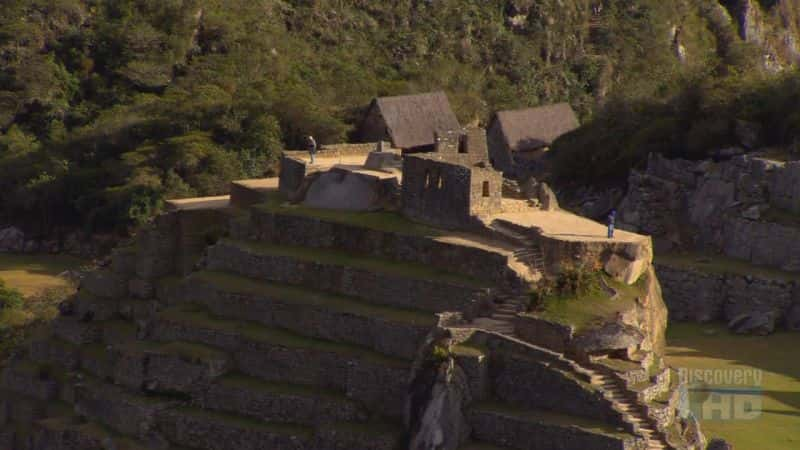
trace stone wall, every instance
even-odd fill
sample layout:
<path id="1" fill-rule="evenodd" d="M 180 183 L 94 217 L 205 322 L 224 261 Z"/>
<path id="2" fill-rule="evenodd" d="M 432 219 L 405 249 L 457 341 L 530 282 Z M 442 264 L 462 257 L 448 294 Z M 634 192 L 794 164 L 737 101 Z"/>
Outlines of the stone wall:
<path id="1" fill-rule="evenodd" d="M 796 281 L 763 278 L 753 275 L 740 275 L 729 273 L 711 273 L 657 262 L 656 269 L 663 286 L 663 295 L 671 317 L 677 320 L 701 322 L 720 320 L 730 321 L 740 315 L 756 313 L 769 313 L 774 315 L 776 323 L 780 324 L 787 314 L 792 305 L 800 304 L 800 282 Z"/>
<path id="2" fill-rule="evenodd" d="M 189 278 L 183 296 L 186 301 L 201 304 L 214 315 L 244 321 L 257 322 L 266 326 L 282 328 L 315 338 L 336 342 L 358 345 L 381 353 L 406 359 L 413 359 L 426 336 L 435 325 L 396 320 L 392 317 L 371 317 L 368 312 L 356 315 L 352 310 L 332 302 L 328 306 L 325 301 L 312 291 L 295 294 L 309 297 L 308 304 L 300 298 L 288 298 L 284 293 L 271 291 L 257 292 L 233 285 L 215 285 L 202 280 Z"/>
<path id="3" fill-rule="evenodd" d="M 305 179 L 307 168 L 306 163 L 300 159 L 288 156 L 284 154 L 281 159 L 280 163 L 281 165 L 279 177 L 279 191 L 283 194 L 288 196 L 296 192 L 300 187 Z"/>
<path id="4" fill-rule="evenodd" d="M 484 441 L 493 442 L 503 441 L 509 448 L 520 449 L 555 449 L 576 450 L 581 449 L 604 450 L 624 450 L 645 449 L 643 441 L 632 436 L 610 435 L 587 431 L 573 425 L 558 425 L 542 421 L 528 420 L 499 412 L 472 412 L 470 416 L 470 422 L 473 428 L 473 436 Z"/>
<path id="5" fill-rule="evenodd" d="M 737 156 L 724 162 L 671 160 L 654 153 L 649 159 L 647 170 L 643 172 L 633 171 L 630 176 L 628 193 L 619 208 L 619 223 L 621 228 L 652 235 L 659 250 L 675 248 L 694 250 L 710 250 L 757 264 L 766 265 L 790 271 L 800 271 L 800 170 L 800 162 L 783 163 L 746 155 Z"/>
<path id="6" fill-rule="evenodd" d="M 411 218 L 433 224 L 448 227 L 462 227 L 470 223 L 471 179 L 469 167 L 436 159 L 430 156 L 406 156 L 404 160 L 402 191 L 402 209 L 404 214 Z"/>
<path id="7" fill-rule="evenodd" d="M 510 287 L 522 287 L 524 282 L 508 265 L 508 256 L 486 249 L 441 242 L 432 237 L 379 230 L 353 225 L 322 220 L 317 218 L 274 213 L 262 209 L 253 211 L 252 221 L 254 229 L 250 231 L 256 239 L 283 245 L 312 247 L 317 248 L 334 248 L 355 254 L 361 254 L 401 261 L 413 262 L 440 268 L 449 272 L 458 273 L 490 281 L 496 285 Z M 235 236 L 243 239 L 249 236 Z"/>
<path id="8" fill-rule="evenodd" d="M 467 286 L 450 281 L 439 281 L 423 278 L 416 278 L 383 272 L 378 268 L 372 270 L 301 260 L 291 257 L 261 253 L 247 248 L 247 244 L 230 241 L 222 241 L 208 249 L 208 269 L 235 272 L 254 278 L 286 284 L 309 286 L 317 290 L 336 293 L 370 302 L 410 309 L 438 312 L 447 311 L 480 311 L 489 300 L 489 290 Z"/>

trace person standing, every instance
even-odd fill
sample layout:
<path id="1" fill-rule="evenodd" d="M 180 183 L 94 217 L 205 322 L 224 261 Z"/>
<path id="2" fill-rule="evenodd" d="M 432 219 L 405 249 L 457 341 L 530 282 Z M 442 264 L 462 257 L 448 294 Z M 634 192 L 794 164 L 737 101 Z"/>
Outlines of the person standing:
<path id="1" fill-rule="evenodd" d="M 309 135 L 307 137 L 307 148 L 310 155 L 310 160 L 312 165 L 313 164 L 315 163 L 315 155 L 317 151 L 317 144 L 313 136 Z"/>
<path id="2" fill-rule="evenodd" d="M 608 216 L 608 238 L 610 239 L 614 237 L 615 224 L 616 214 L 616 209 L 612 209 Z"/>

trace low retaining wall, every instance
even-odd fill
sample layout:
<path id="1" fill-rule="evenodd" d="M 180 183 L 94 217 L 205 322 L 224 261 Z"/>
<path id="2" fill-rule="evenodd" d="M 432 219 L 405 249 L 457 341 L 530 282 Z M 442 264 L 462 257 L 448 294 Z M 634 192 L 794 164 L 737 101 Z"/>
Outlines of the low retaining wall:
<path id="1" fill-rule="evenodd" d="M 794 281 L 761 278 L 749 275 L 725 274 L 702 272 L 694 269 L 684 268 L 657 263 L 656 270 L 662 286 L 663 296 L 669 310 L 670 317 L 677 320 L 701 322 L 720 320 L 728 321 L 742 314 L 758 312 L 775 312 L 779 323 L 793 304 L 800 304 L 800 280 Z"/>
<path id="2" fill-rule="evenodd" d="M 319 248 L 334 248 L 358 254 L 363 254 L 401 261 L 416 262 L 443 269 L 450 272 L 463 274 L 490 281 L 500 286 L 515 287 L 522 287 L 526 284 L 508 265 L 509 256 L 485 249 L 441 242 L 431 237 L 376 230 L 364 227 L 327 221 L 316 218 L 274 213 L 262 210 L 255 210 L 252 217 L 256 239 L 278 244 Z"/>
<path id="3" fill-rule="evenodd" d="M 574 330 L 568 326 L 532 316 L 528 314 L 520 314 L 515 320 L 515 332 L 520 339 L 551 350 L 558 353 L 565 353 L 574 337 Z"/>
<path id="4" fill-rule="evenodd" d="M 291 257 L 258 253 L 245 248 L 246 244 L 224 241 L 208 248 L 208 267 L 212 270 L 218 270 L 238 273 L 249 277 L 287 284 L 309 286 L 316 290 L 331 292 L 375 303 L 410 309 L 416 309 L 434 312 L 451 311 L 477 312 L 483 305 L 488 303 L 489 290 L 459 285 L 449 282 L 413 278 L 370 270 L 295 259 Z"/>

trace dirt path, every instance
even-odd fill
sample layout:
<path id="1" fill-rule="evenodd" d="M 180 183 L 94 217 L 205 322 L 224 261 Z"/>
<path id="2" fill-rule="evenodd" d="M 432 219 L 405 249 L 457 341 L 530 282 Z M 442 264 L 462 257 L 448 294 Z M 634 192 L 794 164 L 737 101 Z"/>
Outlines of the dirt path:
<path id="1" fill-rule="evenodd" d="M 525 212 L 505 213 L 491 216 L 489 221 L 496 219 L 501 219 L 522 226 L 540 228 L 545 235 L 565 241 L 602 242 L 608 242 L 607 233 L 607 226 L 589 219 L 564 211 L 543 211 L 532 208 Z M 636 243 L 646 241 L 648 237 L 634 233 L 616 229 L 613 241 Z"/>

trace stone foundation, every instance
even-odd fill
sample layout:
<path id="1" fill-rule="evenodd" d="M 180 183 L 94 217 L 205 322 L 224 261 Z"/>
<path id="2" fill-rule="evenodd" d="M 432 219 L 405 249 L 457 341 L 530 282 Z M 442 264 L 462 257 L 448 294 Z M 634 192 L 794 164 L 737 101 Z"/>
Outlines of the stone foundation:
<path id="1" fill-rule="evenodd" d="M 697 270 L 657 263 L 656 267 L 658 275 L 662 282 L 663 295 L 671 317 L 676 320 L 700 322 L 719 321 L 729 321 L 742 314 L 773 312 L 776 316 L 779 324 L 785 316 L 793 304 L 800 304 L 800 283 L 795 281 L 761 278 L 751 275 L 724 274 L 703 272 Z"/>

